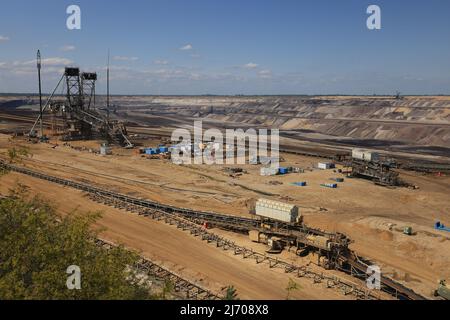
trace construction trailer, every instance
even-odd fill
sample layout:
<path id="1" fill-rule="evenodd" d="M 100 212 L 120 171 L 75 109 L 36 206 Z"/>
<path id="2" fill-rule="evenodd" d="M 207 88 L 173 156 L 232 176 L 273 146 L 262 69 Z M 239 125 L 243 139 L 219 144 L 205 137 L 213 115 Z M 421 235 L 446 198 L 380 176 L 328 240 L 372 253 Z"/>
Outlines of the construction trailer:
<path id="1" fill-rule="evenodd" d="M 391 170 L 392 168 L 392 163 L 380 160 L 379 156 L 377 153 L 365 150 L 357 149 L 352 153 L 352 160 L 350 164 L 348 164 L 352 169 L 349 175 L 351 177 L 357 177 L 369 179 L 373 181 L 378 184 L 390 186 L 395 186 L 400 184 L 399 176 L 397 172 Z"/>
<path id="2" fill-rule="evenodd" d="M 352 158 L 355 159 L 366 161 L 379 161 L 379 155 L 378 153 L 363 149 L 353 149 L 352 152 Z"/>
<path id="3" fill-rule="evenodd" d="M 335 164 L 330 162 L 319 162 L 318 165 L 318 169 L 325 170 L 326 170 L 330 169 L 335 168 Z"/>

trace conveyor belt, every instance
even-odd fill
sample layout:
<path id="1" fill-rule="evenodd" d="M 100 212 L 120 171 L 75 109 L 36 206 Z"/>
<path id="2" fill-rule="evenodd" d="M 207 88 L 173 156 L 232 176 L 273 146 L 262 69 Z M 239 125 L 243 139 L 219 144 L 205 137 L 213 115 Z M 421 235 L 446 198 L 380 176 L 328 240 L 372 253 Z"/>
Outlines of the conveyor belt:
<path id="1" fill-rule="evenodd" d="M 86 184 L 52 176 L 41 173 L 25 168 L 5 163 L 0 159 L 0 167 L 16 172 L 62 185 L 67 186 L 92 194 L 117 200 L 127 204 L 143 207 L 160 211 L 170 215 L 179 216 L 192 221 L 209 222 L 240 231 L 245 231 L 259 229 L 260 220 L 233 216 L 209 212 L 197 211 L 162 204 L 148 200 L 132 197 L 118 193 L 113 192 Z M 270 231 L 272 234 L 284 237 L 302 239 L 308 234 L 323 235 L 331 237 L 335 240 L 341 236 L 345 243 L 346 239 L 344 235 L 327 233 L 300 225 L 281 224 L 275 229 Z M 391 279 L 383 276 L 381 279 L 382 286 L 382 290 L 391 294 L 398 298 L 413 300 L 423 300 L 425 298 Z M 341 261 L 341 265 L 347 264 L 352 268 L 356 269 L 360 274 L 365 274 L 367 269 L 367 265 L 361 262 L 354 253 L 350 251 L 347 247 L 342 248 L 337 247 L 338 256 L 335 258 Z M 344 269 L 340 270 L 349 271 Z"/>
<path id="2" fill-rule="evenodd" d="M 380 281 L 381 279 L 382 290 L 389 293 L 399 299 L 408 300 L 425 300 L 424 297 L 416 293 L 412 290 L 389 278 L 382 275 Z M 347 263 L 352 267 L 356 269 L 359 273 L 365 274 L 368 266 L 365 263 L 361 262 L 353 252 L 349 252 L 345 258 Z"/>
<path id="3" fill-rule="evenodd" d="M 181 208 L 163 204 L 149 200 L 129 196 L 90 185 L 52 176 L 31 170 L 26 168 L 4 163 L 0 159 L 0 164 L 9 170 L 70 187 L 93 194 L 104 196 L 122 201 L 130 204 L 163 211 L 170 214 L 176 214 L 188 219 L 195 220 L 207 221 L 222 227 L 244 231 L 254 230 L 259 228 L 261 221 L 257 218 L 250 218 L 234 216 L 223 214 Z M 273 226 L 270 231 L 273 235 L 294 238 L 296 237 L 301 238 L 309 234 L 329 237 L 331 241 L 336 241 L 336 234 L 323 232 L 323 231 L 307 227 L 303 225 L 291 224 L 280 222 L 269 221 L 268 224 Z M 337 236 L 343 236 L 338 234 Z"/>

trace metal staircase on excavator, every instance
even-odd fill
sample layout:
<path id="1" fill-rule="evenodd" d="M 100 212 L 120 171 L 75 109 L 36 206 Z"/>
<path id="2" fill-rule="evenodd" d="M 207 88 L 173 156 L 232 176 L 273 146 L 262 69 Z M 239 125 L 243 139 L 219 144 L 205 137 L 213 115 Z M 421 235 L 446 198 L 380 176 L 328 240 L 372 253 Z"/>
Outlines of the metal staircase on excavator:
<path id="1" fill-rule="evenodd" d="M 128 140 L 126 128 L 123 124 L 118 121 L 113 120 L 113 121 L 104 118 L 101 114 L 94 110 L 82 110 L 73 114 L 74 117 L 90 126 L 92 131 L 96 133 L 101 137 L 105 138 L 109 142 L 113 142 L 125 147 L 133 147 L 132 143 Z"/>
<path id="2" fill-rule="evenodd" d="M 89 139 L 94 137 L 98 137 L 106 140 L 111 143 L 116 143 L 124 147 L 131 148 L 133 146 L 128 137 L 126 128 L 124 124 L 116 120 L 109 120 L 109 110 L 106 109 L 108 116 L 102 115 L 95 107 L 95 86 L 97 78 L 97 73 L 92 73 L 80 72 L 79 68 L 70 67 L 66 67 L 64 73 L 43 109 L 51 108 L 52 116 L 59 114 L 63 124 L 63 140 Z M 65 102 L 56 103 L 52 100 L 57 90 L 62 82 L 65 86 Z M 35 135 L 35 127 L 43 115 L 40 115 L 33 126 L 30 132 L 30 136 Z"/>

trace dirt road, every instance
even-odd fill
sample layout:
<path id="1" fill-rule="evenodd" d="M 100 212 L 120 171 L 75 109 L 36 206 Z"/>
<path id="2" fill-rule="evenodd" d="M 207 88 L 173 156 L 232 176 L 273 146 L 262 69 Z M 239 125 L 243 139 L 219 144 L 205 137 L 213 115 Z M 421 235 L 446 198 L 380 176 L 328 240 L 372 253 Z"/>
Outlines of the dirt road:
<path id="1" fill-rule="evenodd" d="M 317 170 L 313 168 L 319 159 L 283 154 L 285 161 L 281 165 L 305 168 L 305 173 L 271 177 L 260 177 L 259 172 L 260 166 L 241 165 L 248 173 L 236 178 L 231 177 L 225 173 L 222 166 L 177 166 L 166 161 L 145 159 L 132 155 L 131 151 L 116 149 L 112 157 L 102 157 L 86 152 L 60 146 L 54 149 L 48 144 L 29 145 L 33 157 L 22 163 L 30 168 L 76 181 L 93 183 L 99 186 L 123 193 L 181 207 L 247 216 L 249 201 L 263 197 L 298 205 L 306 223 L 313 227 L 344 233 L 354 240 L 351 247 L 361 255 L 382 266 L 385 271 L 407 286 L 428 297 L 439 279 L 449 277 L 450 252 L 448 248 L 449 235 L 432 229 L 436 219 L 450 225 L 450 177 L 423 176 L 419 174 L 402 175 L 407 181 L 419 186 L 418 191 L 404 188 L 390 189 L 377 186 L 368 181 L 357 179 L 347 179 L 336 189 L 327 189 L 319 186 L 337 175 L 331 170 Z M 138 238 L 131 226 L 124 226 L 115 232 L 123 238 L 133 237 L 133 247 L 138 248 L 151 239 Z M 5 156 L 6 150 L 13 145 L 5 135 L 0 135 L 0 155 Z M 408 237 L 402 233 L 404 226 L 412 226 L 415 234 Z M 304 188 L 292 186 L 297 181 L 308 181 L 308 186 Z M 97 142 L 87 142 L 89 148 L 95 147 Z M 51 186 L 43 186 L 40 190 L 44 192 Z M 94 204 L 86 202 L 87 210 Z M 212 269 L 214 262 L 204 269 Z M 14 141 L 15 146 L 23 142 Z M 274 196 L 263 196 L 262 192 Z M 171 253 L 176 253 L 176 245 Z M 251 275 L 243 275 L 248 280 Z M 65 197 L 70 198 L 70 192 Z M 220 283 L 224 286 L 229 283 Z"/>
<path id="2" fill-rule="evenodd" d="M 228 252 L 222 251 L 174 227 L 142 217 L 95 203 L 87 199 L 81 192 L 18 174 L 11 173 L 0 178 L 0 193 L 7 194 L 9 189 L 19 182 L 30 187 L 30 194 L 40 194 L 57 206 L 59 211 L 65 214 L 72 213 L 75 209 L 78 214 L 85 212 L 101 211 L 103 215 L 97 226 L 107 228 L 102 233 L 102 237 L 114 242 L 122 243 L 128 247 L 138 250 L 145 256 L 181 274 L 186 277 L 218 292 L 224 287 L 230 285 L 235 286 L 241 299 L 285 299 L 287 294 L 286 287 L 291 276 L 275 269 L 270 269 L 265 265 L 257 265 L 251 260 L 245 260 Z M 326 289 L 323 284 L 313 284 L 309 279 L 294 279 L 301 286 L 300 290 L 291 294 L 292 299 L 350 299 L 332 289 Z"/>

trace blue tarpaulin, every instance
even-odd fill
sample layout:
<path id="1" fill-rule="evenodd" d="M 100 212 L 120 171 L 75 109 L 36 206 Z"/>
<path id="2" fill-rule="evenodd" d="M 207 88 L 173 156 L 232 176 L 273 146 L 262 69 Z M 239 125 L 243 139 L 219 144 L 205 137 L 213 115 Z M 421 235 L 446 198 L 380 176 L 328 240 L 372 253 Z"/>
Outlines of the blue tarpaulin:
<path id="1" fill-rule="evenodd" d="M 445 231 L 450 232 L 450 228 L 448 227 L 447 227 L 439 221 L 435 223 L 435 229 Z"/>

